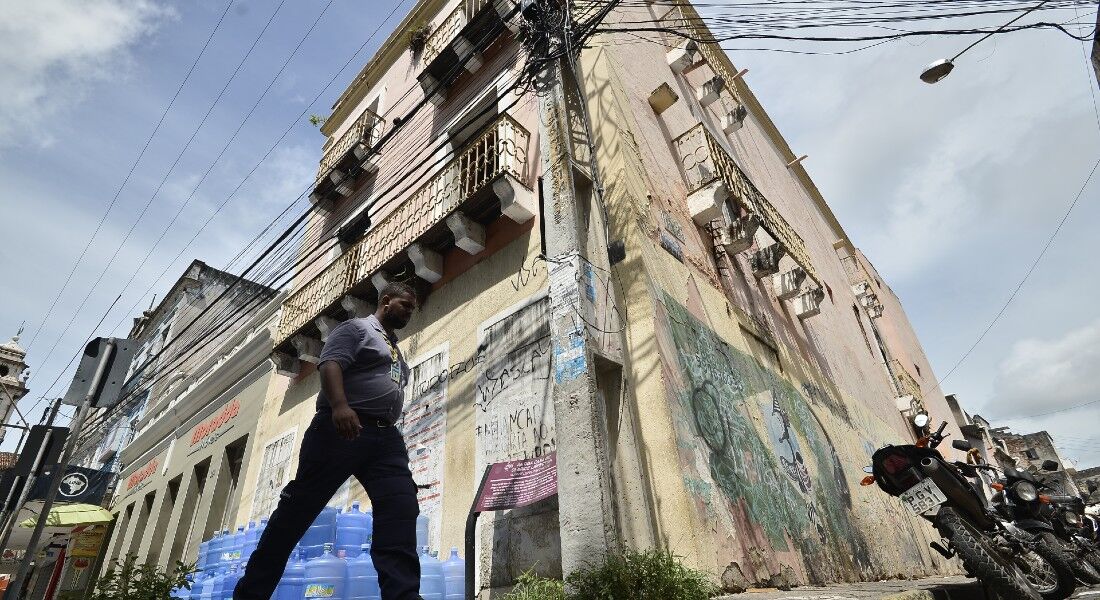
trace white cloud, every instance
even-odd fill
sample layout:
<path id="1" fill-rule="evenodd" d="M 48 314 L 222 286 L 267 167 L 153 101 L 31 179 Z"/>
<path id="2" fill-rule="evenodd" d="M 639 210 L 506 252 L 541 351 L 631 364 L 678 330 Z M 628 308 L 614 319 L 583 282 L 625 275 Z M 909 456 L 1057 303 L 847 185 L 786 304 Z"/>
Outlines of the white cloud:
<path id="1" fill-rule="evenodd" d="M 1016 417 L 1032 413 L 1043 413 L 1072 407 L 1100 398 L 1100 380 L 1095 376 L 1100 369 L 1100 319 L 1063 336 L 1045 339 L 1029 338 L 1016 342 L 1007 356 L 1000 364 L 994 383 L 994 399 L 989 406 L 990 411 L 1002 417 Z"/>
<path id="2" fill-rule="evenodd" d="M 11 145 L 31 141 L 40 146 L 52 144 L 51 134 L 41 126 L 52 115 L 66 106 L 80 101 L 90 84 L 116 77 L 125 70 L 132 46 L 174 14 L 172 10 L 158 6 L 149 0 L 0 0 L 4 17 L 0 21 L 0 89 L 5 90 L 0 96 L 0 144 Z"/>

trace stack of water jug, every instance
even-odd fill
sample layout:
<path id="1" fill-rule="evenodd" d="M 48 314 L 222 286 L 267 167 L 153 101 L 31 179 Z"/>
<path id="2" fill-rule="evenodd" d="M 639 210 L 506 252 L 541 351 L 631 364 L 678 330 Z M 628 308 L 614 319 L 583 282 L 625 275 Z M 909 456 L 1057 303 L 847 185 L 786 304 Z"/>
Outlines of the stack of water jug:
<path id="1" fill-rule="evenodd" d="M 377 574 L 369 553 L 373 524 L 371 511 L 361 512 L 357 501 L 346 512 L 334 507 L 325 507 L 294 549 L 272 600 L 381 600 Z M 171 596 L 181 600 L 231 600 L 233 591 L 267 523 L 263 518 L 258 526 L 251 521 L 247 528 L 240 526 L 234 534 L 225 529 L 200 545 L 198 564 L 199 573 L 194 577 L 190 590 L 179 588 Z M 444 563 L 428 552 L 428 518 L 420 515 L 416 524 L 417 545 L 420 549 L 421 581 L 420 594 L 426 600 L 462 600 L 464 596 L 465 568 L 456 548 L 452 548 L 450 558 Z"/>

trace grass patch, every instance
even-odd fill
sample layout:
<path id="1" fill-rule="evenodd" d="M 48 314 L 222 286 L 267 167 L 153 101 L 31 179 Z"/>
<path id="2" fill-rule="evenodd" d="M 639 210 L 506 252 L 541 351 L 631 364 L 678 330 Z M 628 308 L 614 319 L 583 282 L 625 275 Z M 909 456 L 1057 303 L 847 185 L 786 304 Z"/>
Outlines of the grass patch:
<path id="1" fill-rule="evenodd" d="M 529 571 L 520 577 L 515 588 L 506 596 L 504 600 L 707 600 L 718 593 L 718 588 L 706 573 L 685 567 L 678 557 L 668 552 L 651 550 L 643 552 L 628 552 L 621 556 L 613 556 L 606 563 L 576 572 L 567 578 L 571 592 L 566 594 L 561 581 L 539 577 Z"/>

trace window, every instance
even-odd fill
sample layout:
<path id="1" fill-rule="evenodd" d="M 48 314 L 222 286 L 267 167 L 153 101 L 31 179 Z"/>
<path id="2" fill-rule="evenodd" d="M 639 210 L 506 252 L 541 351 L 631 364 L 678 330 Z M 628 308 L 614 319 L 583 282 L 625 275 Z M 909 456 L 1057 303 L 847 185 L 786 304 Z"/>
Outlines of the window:
<path id="1" fill-rule="evenodd" d="M 1029 448 L 1024 451 L 1024 456 L 1030 460 L 1039 460 L 1039 453 L 1033 448 Z"/>
<path id="2" fill-rule="evenodd" d="M 288 481 L 290 465 L 296 433 L 296 428 L 276 438 L 265 446 L 251 514 L 251 520 L 257 521 L 270 515 L 276 505 L 281 491 Z"/>

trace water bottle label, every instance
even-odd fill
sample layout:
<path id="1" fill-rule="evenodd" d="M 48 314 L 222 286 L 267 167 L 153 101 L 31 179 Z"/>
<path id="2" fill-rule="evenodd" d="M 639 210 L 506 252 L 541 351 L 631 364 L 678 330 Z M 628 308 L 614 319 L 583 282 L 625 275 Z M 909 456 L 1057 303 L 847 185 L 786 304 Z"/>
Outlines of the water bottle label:
<path id="1" fill-rule="evenodd" d="M 335 585 L 321 584 L 311 584 L 306 587 L 304 596 L 307 598 L 333 598 L 335 595 Z"/>
<path id="2" fill-rule="evenodd" d="M 241 557 L 241 551 L 233 551 L 231 552 L 226 552 L 221 555 L 223 561 L 228 561 L 239 560 Z"/>

